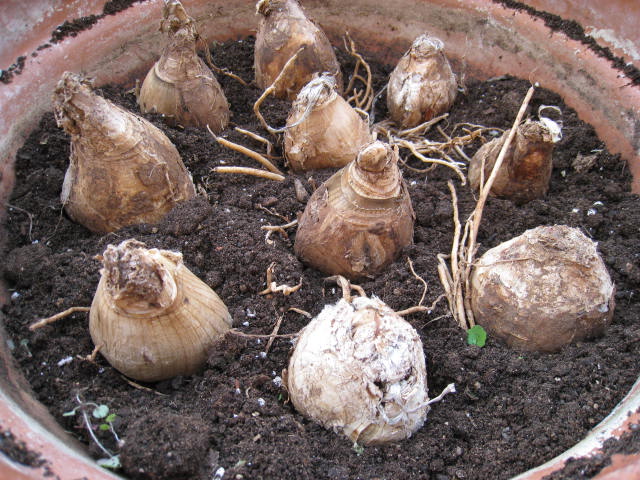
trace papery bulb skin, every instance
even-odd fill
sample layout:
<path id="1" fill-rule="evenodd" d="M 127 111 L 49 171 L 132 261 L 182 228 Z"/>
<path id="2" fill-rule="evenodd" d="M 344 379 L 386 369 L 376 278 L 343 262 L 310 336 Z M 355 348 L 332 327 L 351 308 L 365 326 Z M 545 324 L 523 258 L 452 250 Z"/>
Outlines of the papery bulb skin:
<path id="1" fill-rule="evenodd" d="M 408 128 L 416 126 L 448 111 L 454 103 L 458 87 L 455 75 L 443 50 L 443 43 L 438 39 L 424 34 L 415 39 L 410 49 L 406 52 L 390 75 L 387 92 L 387 103 L 389 114 L 392 120 L 402 128 Z"/>
<path id="2" fill-rule="evenodd" d="M 429 409 L 426 367 L 422 343 L 415 329 L 379 299 L 375 297 L 356 297 L 351 304 L 343 299 L 334 305 L 329 305 L 300 332 L 283 378 L 291 400 L 297 411 L 327 428 L 346 435 L 352 441 L 362 445 L 382 444 L 402 440 L 409 437 L 424 424 Z"/>
<path id="3" fill-rule="evenodd" d="M 501 340 L 514 349 L 530 351 L 555 352 L 567 344 L 596 337 L 603 333 L 612 320 L 615 303 L 615 287 L 596 248 L 596 243 L 588 238 L 578 229 L 561 225 L 536 227 L 488 251 L 475 263 L 471 277 L 470 300 L 475 322 L 483 326 L 490 336 Z"/>
<path id="4" fill-rule="evenodd" d="M 161 56 L 148 73 L 141 87 L 138 102 L 143 113 L 153 112 L 163 114 L 167 123 L 174 125 L 204 127 L 208 125 L 214 133 L 219 133 L 227 126 L 230 115 L 229 104 L 219 83 L 207 65 L 196 53 L 197 34 L 194 20 L 188 16 L 180 2 L 175 0 L 165 2 L 163 22 L 160 29 L 168 34 L 169 41 Z"/>
<path id="5" fill-rule="evenodd" d="M 71 137 L 70 165 L 65 175 L 61 196 L 61 200 L 69 217 L 95 232 L 112 232 L 129 225 L 144 223 L 157 223 L 179 202 L 189 200 L 195 196 L 195 189 L 190 175 L 183 163 L 177 150 L 163 132 L 146 120 L 110 102 L 92 91 L 90 82 L 75 74 L 66 72 L 58 84 L 54 96 L 54 106 L 57 122 Z"/>
<path id="6" fill-rule="evenodd" d="M 276 88 L 274 96 L 293 101 L 300 90 L 317 74 L 326 72 L 335 76 L 338 92 L 342 93 L 342 76 L 337 58 L 329 41 L 324 32 L 313 22 L 307 18 L 302 8 L 296 0 L 260 0 L 256 5 L 257 12 L 260 17 L 255 46 L 254 63 L 257 87 L 265 89 L 272 85 L 289 59 L 304 45 L 304 50 L 300 52 L 291 69 Z"/>
<path id="7" fill-rule="evenodd" d="M 551 176 L 553 164 L 554 137 L 547 127 L 539 121 L 528 120 L 517 127 L 515 135 L 507 151 L 490 191 L 491 196 L 512 200 L 515 204 L 523 204 L 532 200 L 543 197 L 547 193 Z M 469 165 L 468 174 L 469 183 L 473 189 L 479 190 L 481 182 L 486 182 L 493 169 L 502 147 L 509 133 L 507 130 L 502 136 L 492 140 L 481 147 L 472 158 Z"/>
<path id="8" fill-rule="evenodd" d="M 312 80 L 301 90 L 293 104 L 287 120 L 287 128 L 284 135 L 284 145 L 286 157 L 292 170 L 303 171 L 326 168 L 340 168 L 354 160 L 362 147 L 373 140 L 367 122 L 335 91 L 335 78 L 330 75 L 323 75 Z"/>
<path id="9" fill-rule="evenodd" d="M 226 307 L 216 293 L 184 266 L 181 253 L 155 249 L 147 249 L 143 243 L 130 239 L 117 246 L 109 245 L 102 256 L 101 277 L 91 306 L 89 329 L 94 344 L 100 347 L 100 352 L 112 366 L 127 376 L 137 380 L 149 382 L 159 381 L 179 375 L 192 375 L 206 363 L 208 352 L 231 327 L 232 320 Z"/>
<path id="10" fill-rule="evenodd" d="M 377 141 L 364 146 L 356 159 L 338 171 L 313 193 L 299 221 L 294 248 L 296 255 L 304 262 L 329 275 L 341 275 L 353 280 L 365 277 L 375 277 L 397 258 L 403 248 L 411 244 L 413 237 L 414 215 L 409 194 L 397 164 L 399 154 L 387 144 Z"/>

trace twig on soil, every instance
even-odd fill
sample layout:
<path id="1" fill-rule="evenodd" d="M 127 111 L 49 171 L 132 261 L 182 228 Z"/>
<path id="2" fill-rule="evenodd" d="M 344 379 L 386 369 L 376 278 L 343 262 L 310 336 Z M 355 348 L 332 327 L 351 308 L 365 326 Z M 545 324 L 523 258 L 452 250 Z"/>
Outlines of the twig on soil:
<path id="1" fill-rule="evenodd" d="M 324 283 L 335 283 L 341 287 L 343 299 L 350 303 L 352 299 L 351 290 L 353 290 L 357 292 L 359 296 L 363 296 L 366 297 L 366 294 L 363 288 L 357 285 L 353 284 L 348 280 L 344 277 L 340 275 L 337 275 L 328 277 L 324 278 Z M 324 290 L 323 293 L 324 296 Z"/>
<path id="2" fill-rule="evenodd" d="M 201 42 L 204 47 L 205 55 L 205 60 L 209 67 L 215 72 L 229 77 L 234 79 L 240 83 L 244 86 L 248 86 L 248 83 L 238 76 L 226 68 L 221 68 L 216 66 L 213 62 L 210 51 L 207 44 L 201 36 L 196 32 L 196 36 Z"/>
<path id="3" fill-rule="evenodd" d="M 257 161 L 271 172 L 278 174 L 282 176 L 283 172 L 281 171 L 266 158 L 260 154 L 246 147 L 229 141 L 214 134 L 208 124 L 206 128 L 216 141 L 221 145 L 245 155 Z"/>
<path id="4" fill-rule="evenodd" d="M 266 295 L 272 293 L 282 292 L 285 297 L 299 290 L 302 286 L 302 277 L 298 284 L 292 287 L 285 284 L 279 285 L 273 280 L 273 274 L 275 270 L 276 262 L 272 262 L 269 266 L 266 271 L 266 280 L 267 288 L 257 294 L 262 295 Z"/>
<path id="5" fill-rule="evenodd" d="M 414 313 L 421 312 L 425 312 L 430 313 L 434 310 L 436 306 L 442 299 L 446 297 L 446 295 L 442 294 L 428 307 L 422 306 L 420 305 L 412 307 L 399 311 L 394 312 L 400 316 L 405 316 Z M 438 319 L 434 319 L 434 321 Z"/>
<path id="6" fill-rule="evenodd" d="M 357 51 L 355 45 L 348 32 L 345 33 L 344 43 L 346 51 L 356 59 L 356 63 L 344 95 L 348 100 L 349 103 L 353 103 L 354 107 L 365 112 L 368 116 L 371 109 L 374 98 L 372 87 L 372 73 L 369 65 Z M 357 80 L 364 85 L 364 91 L 358 90 L 354 87 Z M 360 66 L 364 67 L 366 74 L 366 78 L 362 77 L 359 72 Z"/>
<path id="7" fill-rule="evenodd" d="M 55 322 L 72 314 L 79 312 L 89 312 L 91 307 L 71 307 L 64 311 L 54 315 L 37 321 L 29 326 L 29 330 L 33 331 L 40 328 Z"/>
<path id="8" fill-rule="evenodd" d="M 272 94 L 276 90 L 278 85 L 282 80 L 298 56 L 307 46 L 302 45 L 296 52 L 285 64 L 280 72 L 272 84 L 264 90 L 262 94 L 255 103 L 253 109 L 256 116 L 264 128 L 270 133 L 274 135 L 281 133 L 285 129 L 275 129 L 268 125 L 268 124 L 260 112 L 260 106 L 264 101 L 268 95 Z"/>
<path id="9" fill-rule="evenodd" d="M 284 225 L 279 226 L 275 226 L 267 225 L 261 227 L 261 229 L 267 231 L 265 238 L 265 242 L 270 245 L 273 244 L 273 240 L 269 239 L 274 232 L 280 233 L 285 239 L 289 239 L 285 229 L 294 227 L 298 224 L 298 220 L 296 219 Z"/>
<path id="10" fill-rule="evenodd" d="M 256 203 L 255 206 L 256 208 L 264 211 L 271 215 L 279 218 L 288 223 L 290 222 L 290 219 L 280 214 L 275 211 L 268 208 L 263 205 Z"/>
<path id="11" fill-rule="evenodd" d="M 409 257 L 407 257 L 407 262 L 409 266 L 411 272 L 415 278 L 421 282 L 424 286 L 423 292 L 419 302 L 418 301 L 418 306 L 421 306 L 425 298 L 428 289 L 428 285 L 426 281 L 414 271 L 413 263 Z"/>
<path id="12" fill-rule="evenodd" d="M 438 273 L 446 294 L 451 312 L 460 327 L 466 330 L 472 327 L 475 323 L 470 305 L 469 294 L 469 286 L 471 270 L 477 249 L 477 236 L 482 216 L 483 210 L 491 188 L 509 147 L 514 138 L 517 127 L 520 123 L 537 85 L 530 86 L 507 137 L 503 144 L 490 175 L 485 184 L 481 184 L 480 193 L 475 208 L 466 221 L 462 232 L 458 214 L 457 197 L 453 183 L 449 181 L 448 185 L 452 195 L 453 210 L 454 232 L 452 247 L 450 255 L 438 254 Z M 445 261 L 450 259 L 450 267 Z"/>
<path id="13" fill-rule="evenodd" d="M 273 330 L 272 331 L 271 336 L 268 341 L 265 348 L 265 354 L 268 354 L 271 347 L 275 339 L 274 335 L 277 335 L 281 325 L 284 318 L 284 315 L 279 315 L 278 317 L 277 315 L 277 320 Z"/>
<path id="14" fill-rule="evenodd" d="M 166 394 L 162 393 L 158 391 L 144 386 L 137 383 L 123 375 L 121 375 L 121 376 L 126 383 L 139 390 L 151 393 L 153 393 L 160 396 L 169 396 Z"/>
<path id="15" fill-rule="evenodd" d="M 290 311 L 292 311 L 300 314 L 308 318 L 312 318 L 312 315 L 308 312 L 304 310 L 300 309 L 296 307 L 291 307 L 287 310 Z"/>
<path id="16" fill-rule="evenodd" d="M 273 144 L 267 139 L 255 133 L 241 128 L 236 126 L 234 130 L 255 140 L 265 144 L 267 151 L 267 157 L 272 158 L 282 158 L 280 157 L 276 157 L 272 156 L 273 148 Z"/>
<path id="17" fill-rule="evenodd" d="M 282 175 L 275 173 L 269 172 L 259 169 L 247 167 L 229 166 L 219 166 L 213 168 L 213 171 L 219 173 L 230 173 L 245 174 L 263 178 L 271 180 L 280 181 L 284 181 L 285 177 Z"/>
<path id="18" fill-rule="evenodd" d="M 262 334 L 250 334 L 242 332 L 236 329 L 231 329 L 226 333 L 238 336 L 248 338 L 264 339 L 273 338 L 295 338 L 299 335 L 298 333 L 286 334 L 268 334 L 270 335 Z"/>

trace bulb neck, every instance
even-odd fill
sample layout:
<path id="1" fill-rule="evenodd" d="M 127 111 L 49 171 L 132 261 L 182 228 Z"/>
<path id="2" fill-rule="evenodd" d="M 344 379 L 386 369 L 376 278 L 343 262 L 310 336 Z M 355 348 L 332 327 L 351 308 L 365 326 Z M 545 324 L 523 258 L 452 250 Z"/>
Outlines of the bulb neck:
<path id="1" fill-rule="evenodd" d="M 178 253 L 144 248 L 144 244 L 135 240 L 128 240 L 116 247 L 109 245 L 102 256 L 103 266 L 101 272 L 106 282 L 107 291 L 111 296 L 113 307 L 125 315 L 132 316 L 152 317 L 164 313 L 175 304 L 179 294 L 179 286 L 176 282 L 176 271 L 182 267 L 182 256 Z"/>
<path id="2" fill-rule="evenodd" d="M 369 144 L 362 149 L 358 155 L 357 159 L 348 166 L 348 179 L 349 187 L 360 196 L 375 199 L 386 199 L 395 198 L 400 195 L 402 186 L 401 173 L 397 166 L 398 156 L 397 151 L 393 149 L 387 144 L 377 141 Z"/>

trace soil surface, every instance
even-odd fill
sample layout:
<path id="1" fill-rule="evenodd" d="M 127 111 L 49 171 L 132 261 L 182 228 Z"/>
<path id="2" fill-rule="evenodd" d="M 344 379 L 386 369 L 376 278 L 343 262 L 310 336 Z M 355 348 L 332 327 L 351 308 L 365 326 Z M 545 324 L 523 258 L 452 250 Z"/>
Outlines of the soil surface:
<path id="1" fill-rule="evenodd" d="M 116 416 L 112 426 L 124 443 L 117 444 L 111 432 L 96 428 L 95 433 L 105 447 L 120 454 L 123 475 L 144 479 L 273 479 L 505 479 L 547 461 L 576 443 L 618 403 L 638 376 L 640 297 L 639 196 L 629 193 L 631 177 L 623 161 L 607 152 L 591 127 L 581 122 L 556 94 L 538 88 L 528 109 L 533 115 L 541 104 L 561 106 L 565 137 L 557 146 L 548 196 L 519 207 L 507 200 L 489 199 L 479 233 L 480 253 L 538 225 L 564 224 L 576 227 L 595 240 L 617 288 L 615 318 L 603 338 L 571 345 L 554 354 L 526 353 L 510 350 L 489 336 L 486 347 L 468 346 L 465 334 L 448 315 L 446 301 L 440 301 L 431 313 L 416 313 L 406 318 L 420 333 L 428 363 L 428 384 L 433 397 L 453 381 L 459 390 L 433 406 L 425 425 L 409 439 L 393 445 L 355 448 L 349 440 L 308 420 L 295 411 L 281 385 L 280 373 L 286 366 L 292 342 L 278 337 L 268 349 L 266 340 L 229 334 L 199 374 L 146 385 L 130 383 L 99 355 L 94 363 L 80 358 L 94 349 L 88 331 L 88 314 L 78 313 L 31 333 L 29 323 L 75 306 L 89 306 L 99 278 L 100 262 L 94 258 L 108 246 L 133 237 L 150 246 L 183 252 L 185 264 L 219 294 L 232 313 L 238 332 L 269 335 L 282 314 L 281 334 L 297 333 L 309 319 L 288 309 L 295 307 L 317 315 L 325 305 L 340 299 L 340 289 L 323 283 L 323 275 L 303 265 L 293 254 L 294 230 L 267 243 L 262 225 L 283 225 L 301 213 L 305 205 L 296 199 L 294 180 L 299 179 L 309 192 L 331 175 L 331 171 L 291 175 L 282 183 L 249 176 L 211 173 L 220 164 L 258 167 L 253 160 L 220 146 L 205 130 L 165 126 L 157 115 L 146 115 L 176 144 L 202 195 L 176 208 L 159 224 L 130 227 L 107 235 L 94 234 L 67 218 L 58 199 L 69 156 L 69 139 L 48 113 L 17 155 L 17 184 L 8 209 L 8 246 L 4 275 L 12 291 L 12 302 L 3 308 L 15 356 L 37 397 L 69 432 L 85 443 L 96 458 L 106 457 L 92 440 L 80 414 L 63 416 L 78 406 L 78 400 L 107 405 Z M 368 294 L 375 294 L 397 311 L 418 304 L 424 286 L 409 272 L 407 257 L 428 284 L 427 306 L 443 293 L 436 271 L 436 254 L 450 252 L 452 237 L 452 203 L 446 181 L 455 181 L 463 220 L 475 205 L 474 195 L 449 168 L 441 166 L 425 174 L 403 168 L 416 215 L 414 242 L 379 278 L 358 282 Z M 512 124 L 529 84 L 514 78 L 467 84 L 441 128 L 449 133 L 462 122 L 504 130 Z M 251 108 L 261 92 L 226 76 L 219 78 L 232 108 L 234 124 L 268 137 L 256 121 Z M 248 80 L 252 79 L 253 39 L 221 45 L 214 50 L 214 61 Z M 302 279 L 302 288 L 289 296 L 257 294 L 265 288 L 265 271 L 275 261 L 275 282 L 294 286 Z M 272 126 L 284 125 L 289 104 L 270 98 L 261 109 Z M 133 93 L 109 86 L 101 91 L 107 98 L 138 112 Z M 229 139 L 263 152 L 263 145 L 229 128 L 222 134 Z M 384 85 L 391 68 L 373 64 L 375 92 Z M 339 53 L 346 77 L 353 71 L 353 60 Z M 376 120 L 386 118 L 384 94 L 377 103 Z M 481 145 L 480 140 L 464 149 L 469 156 Z M 424 167 L 415 160 L 407 158 L 410 167 Z M 442 140 L 435 129 L 426 137 Z M 275 161 L 284 170 L 284 160 Z"/>

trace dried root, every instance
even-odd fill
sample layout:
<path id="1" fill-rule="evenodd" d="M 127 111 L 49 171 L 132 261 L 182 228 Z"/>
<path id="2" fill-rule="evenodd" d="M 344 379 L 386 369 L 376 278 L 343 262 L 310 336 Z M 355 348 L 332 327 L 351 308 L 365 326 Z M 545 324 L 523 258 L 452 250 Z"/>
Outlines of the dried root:
<path id="1" fill-rule="evenodd" d="M 459 325 L 465 330 L 472 327 L 475 323 L 468 296 L 471 270 L 477 249 L 476 241 L 484 206 L 499 169 L 516 132 L 516 127 L 521 122 L 527 107 L 535 90 L 535 86 L 531 86 L 524 99 L 511 130 L 504 143 L 488 179 L 484 182 L 475 208 L 468 218 L 463 229 L 459 219 L 457 197 L 454 185 L 450 180 L 448 184 L 452 196 L 453 210 L 454 234 L 450 255 L 438 254 L 438 273 L 446 295 L 452 315 Z"/>
<path id="2" fill-rule="evenodd" d="M 274 262 L 269 265 L 266 271 L 266 280 L 267 288 L 257 294 L 261 295 L 265 295 L 273 293 L 282 292 L 285 297 L 299 290 L 302 286 L 302 277 L 298 284 L 294 286 L 289 286 L 285 284 L 279 285 L 273 280 L 273 276 L 275 269 L 276 263 Z"/>

